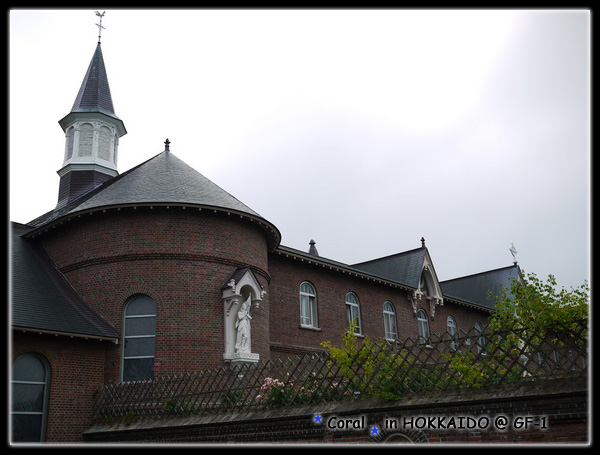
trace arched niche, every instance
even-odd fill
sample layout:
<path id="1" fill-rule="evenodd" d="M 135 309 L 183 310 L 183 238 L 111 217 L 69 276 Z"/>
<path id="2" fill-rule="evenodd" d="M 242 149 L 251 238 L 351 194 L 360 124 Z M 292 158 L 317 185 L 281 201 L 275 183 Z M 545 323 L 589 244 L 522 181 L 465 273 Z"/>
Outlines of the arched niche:
<path id="1" fill-rule="evenodd" d="M 259 354 L 252 352 L 252 315 L 260 308 L 260 304 L 266 292 L 256 278 L 250 267 L 245 267 L 236 270 L 222 288 L 225 336 L 225 344 L 224 360 L 233 364 L 254 363 L 259 361 Z"/>
<path id="2" fill-rule="evenodd" d="M 423 301 L 429 303 L 430 316 L 432 320 L 434 319 L 437 306 L 443 306 L 443 293 L 429 255 L 426 255 L 423 262 L 423 266 L 421 271 L 421 275 L 417 289 L 409 294 L 413 309 L 414 316 L 417 314 L 419 301 L 423 304 Z"/>

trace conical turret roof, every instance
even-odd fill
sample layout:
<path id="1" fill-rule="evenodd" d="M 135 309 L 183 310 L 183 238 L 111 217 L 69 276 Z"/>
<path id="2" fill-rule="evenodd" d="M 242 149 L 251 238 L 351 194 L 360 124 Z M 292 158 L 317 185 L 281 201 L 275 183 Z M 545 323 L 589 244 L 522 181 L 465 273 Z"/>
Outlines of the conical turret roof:
<path id="1" fill-rule="evenodd" d="M 113 117 L 116 117 L 105 67 L 100 43 L 98 43 L 95 51 L 73 106 L 71 112 L 100 112 Z"/>
<path id="2" fill-rule="evenodd" d="M 177 157 L 167 149 L 143 163 L 111 179 L 78 198 L 65 206 L 43 215 L 27 224 L 38 227 L 33 232 L 40 232 L 74 215 L 106 209 L 136 206 L 176 206 L 193 207 L 201 210 L 208 209 L 218 212 L 223 212 L 253 221 L 267 231 L 271 246 L 278 246 L 281 236 L 277 228 L 253 210 Z"/>

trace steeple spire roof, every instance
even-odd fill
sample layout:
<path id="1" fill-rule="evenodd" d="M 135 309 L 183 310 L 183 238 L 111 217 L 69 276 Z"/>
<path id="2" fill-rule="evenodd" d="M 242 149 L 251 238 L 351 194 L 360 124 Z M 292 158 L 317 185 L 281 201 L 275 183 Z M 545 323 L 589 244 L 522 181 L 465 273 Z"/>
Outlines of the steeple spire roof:
<path id="1" fill-rule="evenodd" d="M 115 115 L 99 37 L 98 43 L 70 113 L 58 121 L 65 134 L 66 141 L 63 165 L 58 172 L 60 180 L 57 208 L 62 207 L 104 182 L 117 175 L 117 154 L 120 137 L 127 133 L 123 121 Z M 98 17 L 104 16 L 97 12 Z M 98 23 L 99 29 L 104 28 Z"/>
<path id="2" fill-rule="evenodd" d="M 71 112 L 99 112 L 117 118 L 113 105 L 101 48 L 100 41 L 97 46 L 72 108 Z"/>

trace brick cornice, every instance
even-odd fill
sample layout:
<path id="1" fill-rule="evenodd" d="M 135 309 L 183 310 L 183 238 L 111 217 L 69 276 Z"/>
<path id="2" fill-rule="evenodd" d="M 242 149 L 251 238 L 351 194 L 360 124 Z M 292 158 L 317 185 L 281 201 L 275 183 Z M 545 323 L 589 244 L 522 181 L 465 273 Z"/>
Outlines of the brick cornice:
<path id="1" fill-rule="evenodd" d="M 127 254 L 98 257 L 66 265 L 59 270 L 64 274 L 83 268 L 105 264 L 122 262 L 145 261 L 160 260 L 175 261 L 206 262 L 217 263 L 231 266 L 236 268 L 249 266 L 253 272 L 263 276 L 270 284 L 271 277 L 269 273 L 261 268 L 239 261 L 212 255 L 185 253 L 161 252 L 149 253 Z"/>

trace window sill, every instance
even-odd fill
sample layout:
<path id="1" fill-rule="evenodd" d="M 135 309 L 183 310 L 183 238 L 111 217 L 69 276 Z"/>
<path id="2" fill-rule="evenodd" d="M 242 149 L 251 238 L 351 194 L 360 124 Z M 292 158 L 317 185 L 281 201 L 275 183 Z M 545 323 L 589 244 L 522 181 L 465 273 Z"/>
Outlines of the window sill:
<path id="1" fill-rule="evenodd" d="M 317 327 L 304 325 L 300 324 L 299 327 L 301 329 L 303 329 L 311 331 L 320 332 L 322 331 L 321 328 Z"/>

